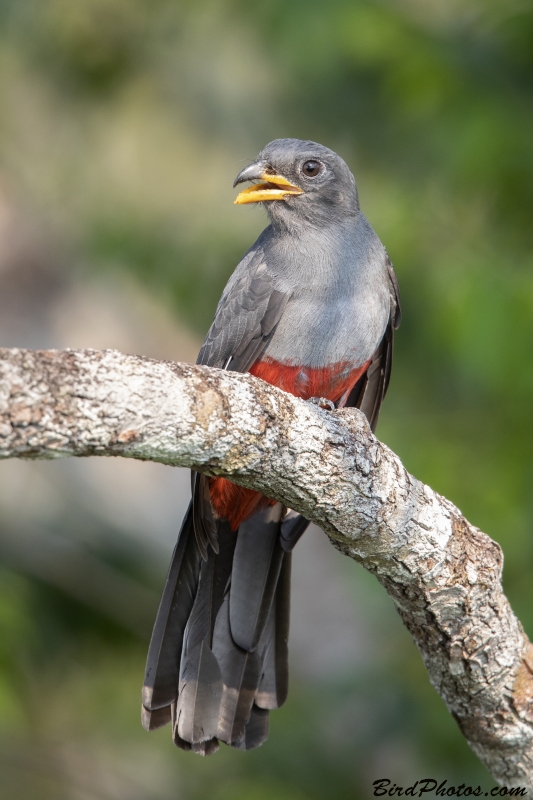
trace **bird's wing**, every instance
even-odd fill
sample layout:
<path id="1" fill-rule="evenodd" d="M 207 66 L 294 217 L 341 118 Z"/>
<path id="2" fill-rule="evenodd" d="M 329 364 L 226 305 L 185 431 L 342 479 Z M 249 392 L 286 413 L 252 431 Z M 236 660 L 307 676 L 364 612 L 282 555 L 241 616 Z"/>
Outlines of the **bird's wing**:
<path id="1" fill-rule="evenodd" d="M 389 384 L 392 366 L 394 335 L 395 330 L 399 327 L 401 320 L 401 312 L 399 286 L 392 264 L 387 254 L 386 263 L 390 302 L 390 313 L 385 333 L 374 355 L 368 368 L 352 390 L 345 406 L 359 408 L 366 416 L 373 432 L 375 431 L 381 406 Z"/>
<path id="2" fill-rule="evenodd" d="M 203 559 L 197 595 L 185 633 L 181 662 L 179 699 L 175 705 L 174 741 L 180 746 L 207 752 L 216 748 L 217 738 L 245 749 L 259 745 L 268 734 L 268 709 L 283 704 L 287 692 L 287 632 L 289 608 L 288 584 L 291 556 L 282 548 L 280 532 L 284 510 L 279 502 L 242 523 L 237 534 L 232 534 L 227 523 L 214 517 L 210 504 L 208 477 L 193 473 L 192 521 L 200 553 Z M 288 295 L 276 289 L 273 278 L 266 266 L 263 251 L 259 248 L 245 257 L 230 280 L 219 303 L 214 319 L 198 358 L 198 363 L 245 373 L 261 356 L 273 334 L 286 306 Z M 219 680 L 215 665 L 219 668 L 223 689 L 219 697 Z M 215 717 L 218 721 L 218 729 L 213 728 Z"/>
<path id="3" fill-rule="evenodd" d="M 284 310 L 289 297 L 286 293 L 276 290 L 273 277 L 266 265 L 262 248 L 258 247 L 248 253 L 238 266 L 227 285 L 217 308 L 214 320 L 198 356 L 197 363 L 220 368 L 227 368 L 233 371 L 246 372 L 260 356 L 272 336 Z"/>
<path id="4" fill-rule="evenodd" d="M 386 259 L 388 274 L 390 285 L 391 309 L 391 317 L 394 330 L 398 329 L 400 325 L 402 316 L 400 300 L 400 292 L 396 274 L 391 261 L 387 253 Z"/>
<path id="5" fill-rule="evenodd" d="M 218 305 L 213 322 L 198 356 L 197 363 L 240 372 L 247 372 L 259 358 L 272 337 L 285 308 L 289 295 L 276 289 L 273 276 L 267 268 L 262 247 L 258 246 L 247 253 L 236 269 L 229 281 Z M 202 557 L 206 559 L 208 543 L 216 549 L 216 527 L 209 501 L 208 479 L 204 476 L 193 474 L 193 509 L 194 529 Z"/>

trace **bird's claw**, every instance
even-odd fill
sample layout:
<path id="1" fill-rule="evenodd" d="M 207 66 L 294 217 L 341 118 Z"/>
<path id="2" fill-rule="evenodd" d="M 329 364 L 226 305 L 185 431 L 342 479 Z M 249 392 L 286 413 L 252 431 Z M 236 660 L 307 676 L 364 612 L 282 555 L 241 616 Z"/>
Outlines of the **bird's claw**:
<path id="1" fill-rule="evenodd" d="M 307 402 L 311 403 L 318 406 L 320 408 L 331 411 L 335 410 L 335 404 L 330 400 L 324 397 L 313 397 L 309 398 Z"/>

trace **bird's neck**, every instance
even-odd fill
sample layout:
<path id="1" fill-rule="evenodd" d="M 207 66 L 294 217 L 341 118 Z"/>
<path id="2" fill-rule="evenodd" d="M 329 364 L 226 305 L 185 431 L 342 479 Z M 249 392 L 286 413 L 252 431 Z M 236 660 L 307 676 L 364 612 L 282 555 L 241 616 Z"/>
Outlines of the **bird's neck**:
<path id="1" fill-rule="evenodd" d="M 265 204 L 266 208 L 273 230 L 284 235 L 289 234 L 296 237 L 307 237 L 310 233 L 319 230 L 338 229 L 346 227 L 354 227 L 361 213 L 358 207 L 349 208 L 344 206 L 334 207 L 326 205 L 318 206 L 307 206 L 302 204 L 297 210 L 288 204 L 292 201 L 270 202 Z"/>

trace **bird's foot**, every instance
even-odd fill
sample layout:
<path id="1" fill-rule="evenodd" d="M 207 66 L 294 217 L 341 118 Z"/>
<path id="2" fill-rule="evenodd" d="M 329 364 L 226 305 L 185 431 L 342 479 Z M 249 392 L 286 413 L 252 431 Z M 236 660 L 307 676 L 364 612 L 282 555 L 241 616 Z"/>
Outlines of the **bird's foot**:
<path id="1" fill-rule="evenodd" d="M 330 400 L 326 398 L 322 397 L 313 397 L 309 398 L 307 402 L 311 403 L 318 406 L 320 408 L 331 411 L 335 410 L 335 404 Z"/>

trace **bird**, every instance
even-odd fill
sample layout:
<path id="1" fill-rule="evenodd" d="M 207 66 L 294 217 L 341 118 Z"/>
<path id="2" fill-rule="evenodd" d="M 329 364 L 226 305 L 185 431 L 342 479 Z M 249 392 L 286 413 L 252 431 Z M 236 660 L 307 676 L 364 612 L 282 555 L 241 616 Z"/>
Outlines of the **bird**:
<path id="1" fill-rule="evenodd" d="M 332 150 L 312 141 L 284 138 L 271 141 L 235 179 L 234 186 L 250 182 L 236 197 L 236 205 L 261 203 L 271 221 L 239 263 L 225 287 L 196 363 L 253 375 L 293 395 L 328 409 L 354 407 L 363 411 L 373 431 L 390 380 L 394 333 L 401 321 L 399 289 L 395 273 L 386 250 L 360 209 L 357 184 L 346 162 Z M 288 690 L 288 646 L 292 550 L 309 525 L 306 518 L 273 499 L 224 479 L 191 472 L 192 499 L 181 526 L 151 638 L 142 695 L 142 724 L 148 731 L 171 723 L 173 740 L 178 747 L 206 756 L 218 751 L 220 742 L 245 751 L 261 745 L 268 736 L 269 712 L 285 703 Z"/>

